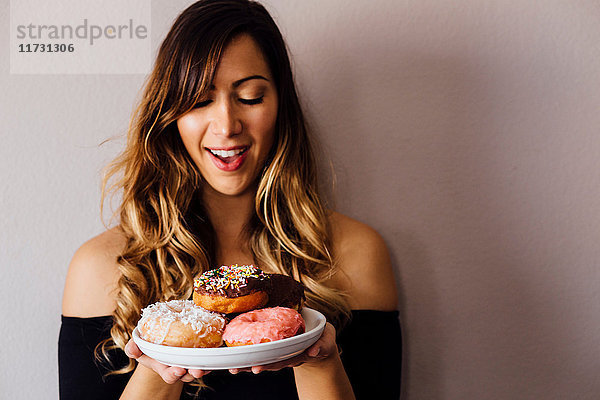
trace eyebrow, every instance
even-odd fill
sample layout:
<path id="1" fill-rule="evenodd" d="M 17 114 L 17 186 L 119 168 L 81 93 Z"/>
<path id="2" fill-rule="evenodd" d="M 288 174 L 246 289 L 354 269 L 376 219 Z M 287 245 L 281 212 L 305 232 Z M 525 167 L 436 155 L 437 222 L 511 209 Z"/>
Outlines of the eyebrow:
<path id="1" fill-rule="evenodd" d="M 269 82 L 269 80 L 263 76 L 259 75 L 253 75 L 241 79 L 236 81 L 232 83 L 233 88 L 237 88 L 238 87 L 243 83 L 250 80 L 257 79 L 265 80 L 265 81 Z M 215 86 L 211 84 L 210 86 L 210 90 L 214 90 Z"/>

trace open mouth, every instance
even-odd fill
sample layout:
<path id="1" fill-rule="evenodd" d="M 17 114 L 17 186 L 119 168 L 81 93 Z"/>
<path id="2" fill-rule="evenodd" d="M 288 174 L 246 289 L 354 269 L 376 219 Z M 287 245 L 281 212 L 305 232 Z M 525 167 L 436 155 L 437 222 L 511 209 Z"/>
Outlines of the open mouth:
<path id="1" fill-rule="evenodd" d="M 209 154 L 211 159 L 216 167 L 224 171 L 233 171 L 240 168 L 247 155 L 247 151 L 251 146 L 239 146 L 237 147 L 217 149 L 205 148 Z"/>
<path id="2" fill-rule="evenodd" d="M 207 149 L 213 156 L 228 164 L 233 162 L 248 150 L 248 147 L 242 147 L 244 148 L 239 148 L 231 150 L 223 150 Z"/>

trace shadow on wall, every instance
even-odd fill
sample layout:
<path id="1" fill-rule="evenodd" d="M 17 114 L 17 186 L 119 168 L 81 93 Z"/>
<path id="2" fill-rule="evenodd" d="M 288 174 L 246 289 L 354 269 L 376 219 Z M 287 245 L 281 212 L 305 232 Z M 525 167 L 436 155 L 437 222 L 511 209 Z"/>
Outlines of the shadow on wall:
<path id="1" fill-rule="evenodd" d="M 401 399 L 409 399 L 412 385 L 417 382 L 420 387 L 427 388 L 426 392 L 418 390 L 429 399 L 443 399 L 440 382 L 442 377 L 441 362 L 444 350 L 444 332 L 440 329 L 426 329 L 427 321 L 434 322 L 439 320 L 439 295 L 435 292 L 434 275 L 431 264 L 427 258 L 426 249 L 423 243 L 418 241 L 413 234 L 396 232 L 392 235 L 393 241 L 386 240 L 391 252 L 392 263 L 394 267 L 399 297 L 399 303 L 400 319 L 402 327 L 403 350 L 401 388 Z M 419 298 L 407 298 L 407 292 L 415 293 L 415 290 L 407 287 L 406 274 L 411 274 L 409 270 L 419 271 L 419 279 L 417 285 L 423 289 Z M 424 336 L 428 337 L 430 342 L 438 344 L 428 348 L 426 358 L 421 346 L 415 346 L 415 337 L 425 340 Z M 421 315 L 410 315 L 414 303 L 419 304 L 418 308 Z M 408 321 L 418 321 L 413 325 Z"/>
<path id="2" fill-rule="evenodd" d="M 447 60 L 433 59 L 403 51 L 399 43 L 390 48 L 389 43 L 375 42 L 360 56 L 360 60 L 370 60 L 370 69 L 354 69 L 359 64 L 348 49 L 320 48 L 326 68 L 311 78 L 321 90 L 320 103 L 307 106 L 307 116 L 324 146 L 326 155 L 320 164 L 321 170 L 329 171 L 328 159 L 332 160 L 337 177 L 336 198 L 339 210 L 374 227 L 382 234 L 390 250 L 399 294 L 399 306 L 403 337 L 402 399 L 446 399 L 444 392 L 444 363 L 449 342 L 444 322 L 439 266 L 433 262 L 425 238 L 431 235 L 430 228 L 450 237 L 452 232 L 440 232 L 434 221 L 449 207 L 437 184 L 446 167 L 443 162 L 447 141 L 452 139 L 452 132 L 464 129 L 464 123 L 459 120 L 452 121 L 456 126 L 446 126 L 457 106 L 453 93 L 457 78 L 468 79 L 454 63 L 446 64 Z"/>
<path id="3" fill-rule="evenodd" d="M 529 398 L 560 390 L 560 360 L 568 361 L 567 350 L 559 351 L 547 365 L 537 365 L 545 347 L 565 349 L 564 339 L 570 334 L 548 324 L 558 316 L 547 306 L 557 302 L 552 297 L 552 278 L 539 279 L 530 267 L 551 264 L 555 258 L 550 253 L 541 257 L 532 252 L 525 238 L 536 224 L 519 196 L 514 193 L 515 176 L 523 173 L 504 156 L 516 149 L 507 146 L 507 136 L 519 137 L 520 116 L 514 108 L 524 106 L 513 102 L 517 95 L 519 77 L 498 77 L 485 64 L 458 55 L 417 53 L 402 48 L 402 44 L 382 41 L 369 44 L 359 56 L 350 48 L 320 47 L 312 58 L 323 60 L 322 70 L 310 78 L 320 90 L 319 102 L 310 104 L 308 117 L 332 158 L 337 176 L 336 194 L 340 211 L 376 227 L 388 243 L 397 277 L 404 346 L 402 399 L 495 398 Z M 515 118 L 513 127 L 507 126 L 507 118 Z M 539 291 L 543 286 L 550 289 L 545 295 Z M 546 329 L 555 333 L 549 338 Z"/>

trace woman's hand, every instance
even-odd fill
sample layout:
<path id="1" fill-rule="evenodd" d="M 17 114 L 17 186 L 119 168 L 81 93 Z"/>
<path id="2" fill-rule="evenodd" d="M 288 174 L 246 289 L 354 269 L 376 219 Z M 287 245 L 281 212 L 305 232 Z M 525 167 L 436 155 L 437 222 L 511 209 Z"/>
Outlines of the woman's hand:
<path id="1" fill-rule="evenodd" d="M 336 330 L 330 323 L 326 323 L 325 328 L 320 338 L 311 346 L 302 353 L 292 358 L 278 362 L 269 364 L 238 369 L 229 369 L 230 373 L 236 374 L 243 371 L 252 372 L 257 374 L 263 371 L 276 371 L 288 367 L 296 367 L 305 364 L 316 367 L 328 361 L 328 360 L 338 356 L 338 350 L 336 342 Z"/>
<path id="2" fill-rule="evenodd" d="M 179 381 L 186 382 L 190 382 L 197 378 L 199 378 L 211 372 L 206 370 L 192 369 L 187 370 L 180 367 L 174 367 L 168 366 L 142 353 L 141 351 L 131 338 L 125 347 L 125 352 L 127 356 L 135 360 L 140 364 L 152 370 L 156 373 L 168 384 L 173 384 Z"/>

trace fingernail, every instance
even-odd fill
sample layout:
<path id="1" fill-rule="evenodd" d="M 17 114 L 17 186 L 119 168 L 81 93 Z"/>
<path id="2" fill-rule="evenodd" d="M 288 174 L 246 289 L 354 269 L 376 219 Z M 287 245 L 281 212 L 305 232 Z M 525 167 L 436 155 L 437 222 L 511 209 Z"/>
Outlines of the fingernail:
<path id="1" fill-rule="evenodd" d="M 185 372 L 174 372 L 174 375 L 180 377 L 185 375 L 187 373 Z"/>
<path id="2" fill-rule="evenodd" d="M 320 352 L 320 348 L 315 349 L 311 350 L 310 356 L 312 357 L 316 357 L 318 356 Z"/>

